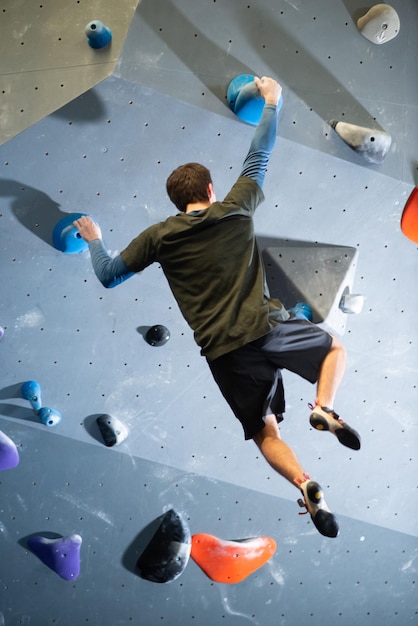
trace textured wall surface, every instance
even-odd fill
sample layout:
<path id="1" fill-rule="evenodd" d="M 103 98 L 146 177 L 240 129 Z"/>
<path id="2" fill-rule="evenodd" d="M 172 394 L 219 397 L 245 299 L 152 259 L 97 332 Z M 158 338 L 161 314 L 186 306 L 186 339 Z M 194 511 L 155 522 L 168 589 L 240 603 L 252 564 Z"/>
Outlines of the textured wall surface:
<path id="1" fill-rule="evenodd" d="M 120 9 L 105 1 L 93 16 L 81 0 L 72 7 L 84 11 L 73 23 L 84 26 L 94 16 L 121 32 L 111 42 L 119 52 L 102 67 L 81 38 L 54 51 L 54 67 L 29 68 L 31 57 L 18 67 L 12 51 L 2 55 L 2 113 L 8 107 L 0 155 L 0 257 L 1 263 L 0 324 L 6 331 L 0 343 L 0 429 L 18 445 L 20 465 L 0 473 L 0 625 L 170 624 L 286 626 L 360 623 L 404 626 L 417 620 L 417 394 L 417 246 L 399 231 L 403 207 L 417 182 L 418 80 L 416 72 L 418 8 L 414 0 L 392 2 L 401 19 L 401 31 L 393 41 L 377 47 L 359 33 L 355 21 L 365 10 L 362 2 L 260 0 L 255 4 L 238 0 L 142 0 L 123 41 L 135 4 L 126 2 L 126 27 Z M 345 318 L 341 334 L 348 351 L 348 368 L 334 408 L 363 435 L 361 452 L 341 447 L 333 436 L 311 430 L 307 405 L 316 393 L 311 385 L 285 372 L 287 409 L 282 433 L 313 477 L 325 488 L 327 502 L 339 518 L 341 533 L 335 541 L 319 536 L 308 516 L 298 516 L 297 491 L 273 473 L 251 442 L 244 443 L 240 428 L 215 385 L 157 265 L 115 289 L 105 290 L 94 276 L 88 254 L 66 255 L 52 247 L 53 226 L 69 212 L 86 212 L 98 219 L 111 254 L 121 250 L 139 231 L 174 212 L 165 193 L 165 178 L 180 162 L 199 161 L 211 168 L 218 197 L 226 193 L 238 174 L 253 132 L 226 107 L 225 92 L 230 80 L 240 73 L 275 75 L 284 88 L 277 145 L 271 159 L 264 189 L 266 198 L 255 219 L 262 248 L 336 246 L 357 250 L 352 289 L 366 298 L 362 313 Z M 236 586 L 213 583 L 191 559 L 181 577 L 166 586 L 141 580 L 132 569 L 134 539 L 153 520 L 171 507 L 182 513 L 193 533 L 211 533 L 226 540 L 265 535 L 275 538 L 278 551 L 264 567 Z M 80 577 L 71 582 L 62 580 L 27 549 L 25 539 L 35 532 L 82 536 Z M 369 165 L 339 139 L 327 122 L 332 119 L 382 128 L 392 135 L 392 148 L 381 166 Z M 49 18 L 43 21 L 39 4 L 14 17 L 14 33 L 32 32 L 32 49 L 44 55 L 43 23 L 59 29 L 68 2 L 43 2 Z M 47 429 L 20 394 L 21 383 L 33 379 L 41 384 L 43 405 L 58 409 L 63 415 L 60 425 Z M 104 412 L 119 418 L 130 430 L 122 445 L 106 449 L 95 426 L 95 418 Z M 167 325 L 172 336 L 166 345 L 154 348 L 143 340 L 146 329 L 155 324 Z M 16 6 L 0 1 L 3 52 L 8 52 L 3 34 L 11 30 L 5 19 Z M 326 287 L 328 268 L 312 262 L 302 278 L 322 276 Z M 68 97 L 63 100 L 58 85 L 71 65 Z M 22 120 L 19 109 L 33 108 L 33 118 Z M 9 92 L 15 79 L 20 82 L 20 92 Z"/>

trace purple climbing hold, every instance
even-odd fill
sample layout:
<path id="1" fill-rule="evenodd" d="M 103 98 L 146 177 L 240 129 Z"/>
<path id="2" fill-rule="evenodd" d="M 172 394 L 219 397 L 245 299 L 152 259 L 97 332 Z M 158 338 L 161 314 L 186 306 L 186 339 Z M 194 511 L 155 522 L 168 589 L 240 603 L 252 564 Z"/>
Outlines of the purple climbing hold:
<path id="1" fill-rule="evenodd" d="M 78 576 L 80 572 L 80 551 L 82 540 L 81 536 L 76 533 L 66 537 L 60 537 L 53 539 L 47 538 L 40 535 L 34 535 L 28 538 L 28 547 L 41 561 L 65 580 L 75 580 Z"/>
<path id="2" fill-rule="evenodd" d="M 27 381 L 22 384 L 21 392 L 22 398 L 29 401 L 31 405 L 34 410 L 39 411 L 42 405 L 41 400 L 41 389 L 39 383 L 35 381 L 31 380 L 32 381 Z"/>
<path id="3" fill-rule="evenodd" d="M 62 416 L 60 412 L 54 409 L 47 407 L 42 407 L 38 413 L 41 423 L 49 427 L 55 426 L 61 422 Z"/>
<path id="4" fill-rule="evenodd" d="M 14 442 L 4 433 L 0 430 L 0 470 L 14 469 L 19 463 L 19 454 L 16 446 Z"/>

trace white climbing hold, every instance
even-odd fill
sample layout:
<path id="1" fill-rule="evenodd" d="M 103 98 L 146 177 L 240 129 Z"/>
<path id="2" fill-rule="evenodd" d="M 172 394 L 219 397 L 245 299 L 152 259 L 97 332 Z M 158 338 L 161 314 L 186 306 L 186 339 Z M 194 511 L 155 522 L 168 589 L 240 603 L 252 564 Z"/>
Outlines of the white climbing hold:
<path id="1" fill-rule="evenodd" d="M 343 141 L 367 161 L 371 163 L 378 164 L 382 163 L 391 146 L 391 136 L 384 131 L 363 127 L 348 123 L 339 121 L 331 121 L 330 124 Z"/>
<path id="2" fill-rule="evenodd" d="M 398 14 L 390 5 L 384 4 L 377 4 L 368 10 L 365 15 L 357 20 L 357 25 L 362 35 L 371 42 L 380 45 L 386 43 L 396 37 L 400 29 L 400 20 Z"/>
<path id="3" fill-rule="evenodd" d="M 359 294 L 353 294 L 347 293 L 342 295 L 339 305 L 340 310 L 344 313 L 349 314 L 358 314 L 362 311 L 364 303 L 364 296 Z"/>

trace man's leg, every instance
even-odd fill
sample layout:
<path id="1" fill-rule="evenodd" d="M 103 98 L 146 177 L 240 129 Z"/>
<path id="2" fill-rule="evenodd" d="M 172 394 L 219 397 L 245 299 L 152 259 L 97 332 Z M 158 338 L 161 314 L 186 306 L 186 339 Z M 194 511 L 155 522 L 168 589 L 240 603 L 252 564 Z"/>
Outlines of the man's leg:
<path id="1" fill-rule="evenodd" d="M 336 435 L 340 443 L 352 449 L 356 450 L 360 449 L 361 444 L 359 434 L 344 422 L 333 410 L 335 397 L 338 388 L 342 380 L 344 374 L 346 362 L 346 350 L 339 340 L 333 337 L 331 347 L 323 361 L 320 369 L 317 386 L 317 394 L 314 407 L 310 417 L 310 423 L 315 429 L 320 430 L 329 431 Z"/>
<path id="2" fill-rule="evenodd" d="M 338 533 L 338 525 L 333 514 L 328 509 L 320 487 L 316 482 L 310 480 L 310 476 L 304 471 L 292 449 L 281 439 L 279 429 L 275 415 L 268 415 L 265 419 L 265 426 L 253 439 L 267 461 L 274 470 L 298 488 L 304 497 L 306 509 L 310 514 L 314 524 L 321 534 L 330 537 L 336 537 Z"/>
<path id="3" fill-rule="evenodd" d="M 281 439 L 279 429 L 275 415 L 268 415 L 265 419 L 265 427 L 258 433 L 253 438 L 262 453 L 264 457 L 274 470 L 293 484 L 299 487 L 301 483 L 309 477 L 304 471 L 292 449 Z"/>
<path id="4" fill-rule="evenodd" d="M 317 387 L 317 396 L 315 400 L 315 405 L 332 409 L 334 405 L 335 397 L 338 388 L 342 380 L 345 371 L 346 361 L 346 350 L 342 343 L 333 336 L 330 350 L 324 359 L 320 370 Z"/>

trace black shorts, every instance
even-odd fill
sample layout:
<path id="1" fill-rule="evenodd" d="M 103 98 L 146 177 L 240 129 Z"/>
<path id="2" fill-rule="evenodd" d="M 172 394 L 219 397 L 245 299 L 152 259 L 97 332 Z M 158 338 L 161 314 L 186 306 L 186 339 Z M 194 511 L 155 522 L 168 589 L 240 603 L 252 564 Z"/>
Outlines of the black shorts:
<path id="1" fill-rule="evenodd" d="M 245 439 L 252 439 L 264 426 L 264 417 L 269 414 L 275 414 L 278 422 L 282 421 L 285 408 L 284 390 L 282 380 L 281 369 L 288 369 L 312 383 L 317 381 L 321 365 L 331 346 L 332 336 L 317 326 L 303 319 L 292 317 L 288 320 L 280 323 L 266 335 L 208 363 L 214 378 L 230 407 L 243 426 Z"/>

